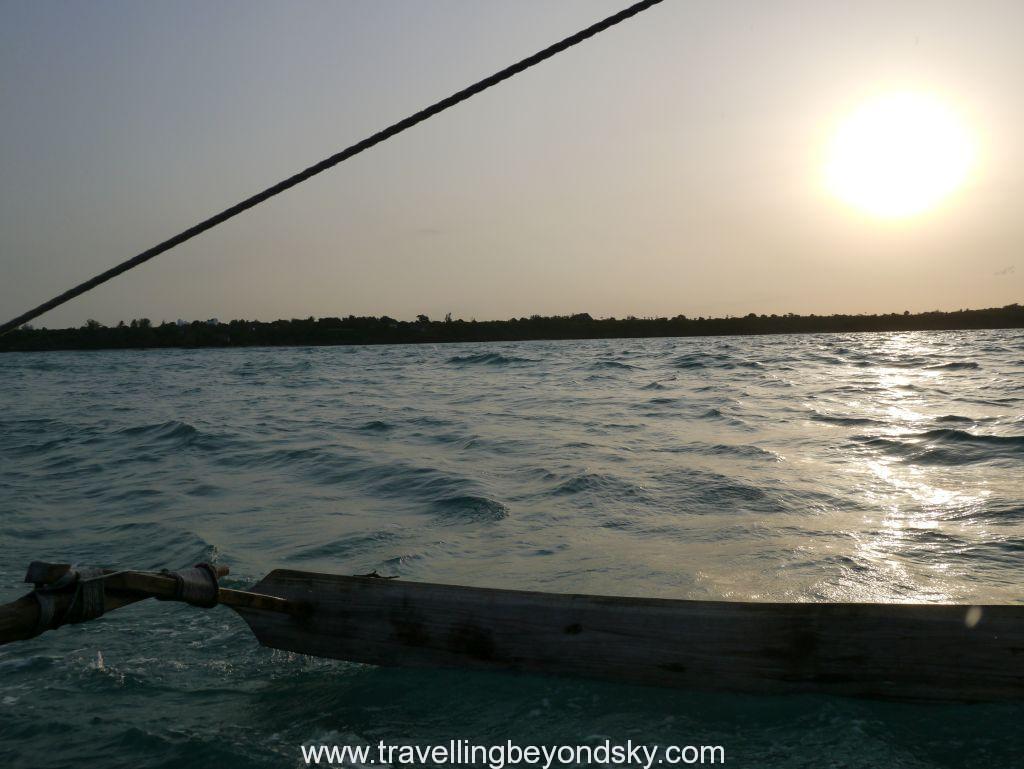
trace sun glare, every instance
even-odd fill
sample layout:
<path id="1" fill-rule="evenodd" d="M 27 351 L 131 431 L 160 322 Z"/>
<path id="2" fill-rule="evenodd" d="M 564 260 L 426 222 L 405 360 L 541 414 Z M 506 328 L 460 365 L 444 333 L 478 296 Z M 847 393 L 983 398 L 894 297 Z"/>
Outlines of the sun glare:
<path id="1" fill-rule="evenodd" d="M 975 140 L 960 117 L 943 102 L 928 94 L 913 92 L 886 94 L 864 103 L 839 125 L 828 148 L 825 172 L 827 188 L 838 198 L 866 213 L 883 218 L 902 218 L 922 213 L 934 207 L 964 184 L 976 160 Z"/>

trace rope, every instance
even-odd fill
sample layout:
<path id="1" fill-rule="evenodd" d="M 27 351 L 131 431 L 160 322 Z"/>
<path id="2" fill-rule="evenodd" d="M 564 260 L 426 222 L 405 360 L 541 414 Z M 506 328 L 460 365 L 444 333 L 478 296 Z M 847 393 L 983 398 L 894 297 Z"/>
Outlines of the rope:
<path id="1" fill-rule="evenodd" d="M 305 169 L 246 199 L 74 287 L 30 310 L 0 325 L 0 336 L 121 274 L 271 198 L 330 168 L 442 112 L 501 82 L 534 66 L 663 1 L 661 0 L 643 0 L 465 88 L 341 151 Z"/>
<path id="2" fill-rule="evenodd" d="M 198 607 L 211 608 L 218 604 L 219 596 L 219 583 L 216 568 L 207 563 L 198 563 L 195 567 L 174 571 L 162 570 L 162 575 L 173 577 L 176 582 L 175 596 L 168 598 L 157 596 L 158 600 L 179 600 Z"/>
<path id="3" fill-rule="evenodd" d="M 104 580 L 114 574 L 106 574 L 103 569 L 92 567 L 72 567 L 55 582 L 47 584 L 37 584 L 33 593 L 39 605 L 39 615 L 36 628 L 36 634 L 67 624 L 75 624 L 91 620 L 103 615 L 105 610 L 105 595 Z M 57 604 L 55 596 L 59 593 L 64 592 L 73 586 L 74 590 L 70 602 L 62 615 L 58 617 L 56 610 Z"/>
<path id="4" fill-rule="evenodd" d="M 73 566 L 53 582 L 36 582 L 33 593 L 39 606 L 36 634 L 68 624 L 75 624 L 91 620 L 103 615 L 105 611 L 105 580 L 123 572 L 105 572 L 102 568 Z M 153 596 L 160 600 L 179 600 L 202 608 L 212 608 L 219 603 L 219 581 L 217 569 L 209 563 L 200 563 L 191 568 L 174 571 L 163 570 L 160 574 L 173 578 L 176 582 L 174 596 Z M 63 613 L 58 615 L 58 596 L 70 592 L 71 596 Z"/>

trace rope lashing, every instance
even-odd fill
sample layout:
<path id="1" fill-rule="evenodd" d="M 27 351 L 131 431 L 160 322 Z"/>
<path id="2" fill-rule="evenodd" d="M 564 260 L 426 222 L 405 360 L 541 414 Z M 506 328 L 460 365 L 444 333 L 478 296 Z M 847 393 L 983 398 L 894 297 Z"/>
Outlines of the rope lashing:
<path id="1" fill-rule="evenodd" d="M 120 571 L 108 571 L 98 568 L 48 564 L 41 562 L 35 562 L 30 566 L 26 581 L 34 582 L 33 596 L 40 607 L 35 629 L 36 634 L 65 625 L 85 622 L 102 616 L 106 609 L 106 580 L 126 574 Z M 174 571 L 163 570 L 160 575 L 174 580 L 174 591 L 170 594 L 145 591 L 159 600 L 173 600 L 204 608 L 211 608 L 219 604 L 219 580 L 217 568 L 209 563 L 200 563 L 193 567 Z"/>
<path id="2" fill-rule="evenodd" d="M 179 600 L 198 607 L 211 608 L 217 605 L 219 586 L 217 573 L 215 567 L 208 563 L 200 563 L 191 568 L 174 571 L 163 570 L 162 574 L 172 577 L 176 580 L 177 586 L 174 597 L 158 600 Z"/>
<path id="3" fill-rule="evenodd" d="M 72 288 L 34 308 L 0 325 L 0 336 L 117 276 L 273 197 L 330 168 L 436 115 L 509 78 L 526 70 L 663 1 L 659 0 L 643 0 L 463 89 L 339 152 L 246 199 Z"/>
<path id="4" fill-rule="evenodd" d="M 67 624 L 76 624 L 100 617 L 105 611 L 104 579 L 108 576 L 102 569 L 91 567 L 72 567 L 57 580 L 47 584 L 37 584 L 33 592 L 39 604 L 39 619 L 36 626 L 38 633 Z M 67 609 L 58 617 L 56 595 L 60 593 L 65 593 L 73 588 L 74 592 Z"/>

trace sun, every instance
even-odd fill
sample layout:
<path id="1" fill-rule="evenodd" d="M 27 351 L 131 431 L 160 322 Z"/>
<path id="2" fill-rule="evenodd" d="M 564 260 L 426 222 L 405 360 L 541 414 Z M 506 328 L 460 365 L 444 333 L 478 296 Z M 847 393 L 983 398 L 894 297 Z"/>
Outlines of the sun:
<path id="1" fill-rule="evenodd" d="M 839 199 L 868 214 L 887 219 L 910 217 L 930 210 L 963 186 L 976 162 L 976 144 L 974 137 L 958 114 L 934 95 L 918 92 L 896 92 L 877 97 L 864 103 L 840 123 L 827 149 L 825 172 L 826 187 Z"/>

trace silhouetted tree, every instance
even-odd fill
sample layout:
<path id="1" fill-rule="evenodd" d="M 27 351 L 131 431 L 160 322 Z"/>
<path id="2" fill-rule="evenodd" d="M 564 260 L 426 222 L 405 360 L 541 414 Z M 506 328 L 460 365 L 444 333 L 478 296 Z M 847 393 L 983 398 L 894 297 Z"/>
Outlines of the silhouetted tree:
<path id="1" fill-rule="evenodd" d="M 280 320 L 267 323 L 254 321 L 162 323 L 155 329 L 146 317 L 109 329 L 91 318 L 80 328 L 54 329 L 23 327 L 0 338 L 0 351 L 21 350 L 242 346 L 255 345 L 318 345 L 510 341 L 536 339 L 595 339 L 747 334 L 1024 328 L 1024 307 L 1015 303 L 1006 307 L 952 312 L 892 313 L 881 315 L 757 315 L 750 313 L 742 317 L 657 318 L 595 319 L 587 313 L 545 317 L 536 315 L 500 321 L 465 321 L 446 315 L 444 322 L 432 322 L 427 315 L 419 315 L 414 322 L 396 320 L 387 316 Z"/>

